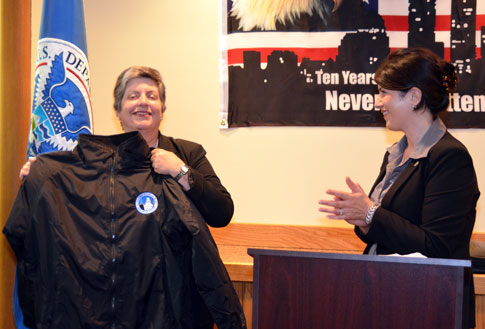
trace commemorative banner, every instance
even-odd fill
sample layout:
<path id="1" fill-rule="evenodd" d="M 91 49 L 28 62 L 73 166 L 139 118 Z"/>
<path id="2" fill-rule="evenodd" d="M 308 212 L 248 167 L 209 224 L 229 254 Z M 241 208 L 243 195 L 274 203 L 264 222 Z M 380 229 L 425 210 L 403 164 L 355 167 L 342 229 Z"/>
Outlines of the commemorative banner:
<path id="1" fill-rule="evenodd" d="M 384 126 L 383 117 L 373 104 L 378 92 L 373 77 L 382 60 L 394 49 L 409 47 L 426 47 L 455 65 L 459 79 L 457 92 L 451 95 L 451 107 L 441 116 L 449 128 L 485 128 L 485 47 L 481 47 L 485 40 L 485 3 L 473 0 L 234 0 L 222 1 L 221 34 L 221 97 L 220 128 L 261 126 Z"/>

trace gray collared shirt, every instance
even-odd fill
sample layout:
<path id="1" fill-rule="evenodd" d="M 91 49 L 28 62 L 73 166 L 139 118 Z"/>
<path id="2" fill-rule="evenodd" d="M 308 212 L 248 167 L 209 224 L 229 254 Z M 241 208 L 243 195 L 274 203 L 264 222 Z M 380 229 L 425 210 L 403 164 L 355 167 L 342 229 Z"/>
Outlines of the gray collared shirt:
<path id="1" fill-rule="evenodd" d="M 383 198 L 389 189 L 409 163 L 411 159 L 417 160 L 426 157 L 430 149 L 442 138 L 446 131 L 446 127 L 440 118 L 436 118 L 433 122 L 406 161 L 403 161 L 403 154 L 408 145 L 406 136 L 403 136 L 399 142 L 394 144 L 386 150 L 389 152 L 388 162 L 386 169 L 386 173 L 383 179 L 378 183 L 371 196 L 371 200 L 376 203 L 380 204 Z"/>

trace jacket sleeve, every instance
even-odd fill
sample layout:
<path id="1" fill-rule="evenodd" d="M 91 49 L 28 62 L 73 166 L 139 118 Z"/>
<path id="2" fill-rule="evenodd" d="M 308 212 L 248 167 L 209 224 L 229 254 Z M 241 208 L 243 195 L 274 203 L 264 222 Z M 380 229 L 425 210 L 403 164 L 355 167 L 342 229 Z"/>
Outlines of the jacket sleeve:
<path id="1" fill-rule="evenodd" d="M 3 230 L 3 232 L 19 261 L 24 258 L 26 252 L 24 242 L 27 234 L 31 227 L 30 210 L 25 184 L 22 184 L 18 192 L 14 203 Z"/>
<path id="2" fill-rule="evenodd" d="M 17 270 L 16 274 L 17 278 L 19 302 L 21 307 L 24 319 L 24 323 L 29 327 L 35 326 L 34 280 L 36 269 L 36 262 L 32 247 L 36 245 L 36 241 L 35 234 L 33 234 L 31 210 L 29 199 L 28 189 L 24 181 L 19 190 L 11 211 L 4 227 L 3 232 L 17 257 Z"/>
<path id="3" fill-rule="evenodd" d="M 192 188 L 186 193 L 194 203 L 205 220 L 210 226 L 217 227 L 222 227 L 228 225 L 232 217 L 234 210 L 234 205 L 230 195 L 217 176 L 208 160 L 206 156 L 206 152 L 200 144 L 191 143 L 190 147 L 184 147 L 187 165 L 189 166 L 189 181 Z"/>
<path id="4" fill-rule="evenodd" d="M 247 329 L 246 321 L 243 310 L 238 297 L 231 280 L 217 250 L 217 246 L 213 239 L 209 230 L 200 215 L 195 211 L 194 206 L 185 196 L 181 189 L 175 181 L 171 179 L 167 179 L 162 182 L 163 194 L 167 204 L 171 206 L 178 217 L 185 227 L 190 233 L 192 238 L 191 245 L 191 273 L 195 282 L 198 292 L 218 328 L 223 329 Z"/>
<path id="5" fill-rule="evenodd" d="M 479 194 L 475 172 L 471 157 L 464 147 L 447 148 L 436 151 L 430 150 L 424 174 L 411 183 L 404 185 L 401 191 L 397 192 L 388 209 L 384 203 L 374 214 L 373 221 L 365 240 L 375 242 L 393 252 L 401 254 L 407 254 L 417 252 L 429 257 L 448 258 L 466 258 L 469 254 L 468 249 L 475 218 L 475 208 Z M 394 207 L 397 203 L 401 209 L 415 207 L 416 218 L 405 218 L 395 212 Z"/>

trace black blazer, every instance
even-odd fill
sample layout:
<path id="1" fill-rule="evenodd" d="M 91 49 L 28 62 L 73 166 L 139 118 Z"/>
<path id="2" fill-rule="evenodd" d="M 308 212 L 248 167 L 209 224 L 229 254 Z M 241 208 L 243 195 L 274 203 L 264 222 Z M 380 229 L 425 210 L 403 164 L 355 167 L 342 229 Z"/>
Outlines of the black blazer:
<path id="1" fill-rule="evenodd" d="M 476 215 L 476 204 L 480 194 L 472 159 L 464 145 L 447 132 L 430 150 L 426 157 L 412 160 L 393 184 L 382 200 L 381 205 L 375 212 L 372 223 L 366 236 L 355 226 L 355 233 L 368 245 L 363 253 L 368 253 L 370 246 L 374 243 L 378 243 L 377 254 L 406 254 L 418 252 L 428 257 L 441 258 L 470 259 L 469 246 Z M 465 292 L 464 300 L 468 300 L 463 309 L 463 328 L 475 328 L 475 303 L 473 279 Z M 369 194 L 385 176 L 389 153 L 386 153 L 378 177 Z"/>
<path id="2" fill-rule="evenodd" d="M 228 225 L 232 218 L 234 210 L 234 205 L 230 194 L 223 185 L 213 169 L 206 156 L 206 152 L 202 145 L 189 141 L 181 139 L 177 139 L 159 134 L 158 147 L 175 153 L 190 169 L 189 174 L 190 190 L 185 192 L 188 197 L 193 201 L 197 208 L 204 218 L 208 225 L 215 227 L 222 227 Z"/>
<path id="3" fill-rule="evenodd" d="M 368 234 L 364 235 L 356 226 L 355 230 L 358 236 L 367 244 L 366 253 L 374 242 L 378 244 L 377 254 L 389 254 L 393 253 L 404 254 L 418 252 L 428 257 L 469 259 L 469 245 L 476 214 L 476 204 L 480 194 L 478 188 L 476 176 L 471 157 L 463 144 L 446 132 L 444 136 L 430 149 L 427 157 L 411 161 L 391 187 L 382 200 L 381 205 L 375 213 Z M 384 177 L 389 154 L 386 153 L 377 179 L 370 193 Z"/>

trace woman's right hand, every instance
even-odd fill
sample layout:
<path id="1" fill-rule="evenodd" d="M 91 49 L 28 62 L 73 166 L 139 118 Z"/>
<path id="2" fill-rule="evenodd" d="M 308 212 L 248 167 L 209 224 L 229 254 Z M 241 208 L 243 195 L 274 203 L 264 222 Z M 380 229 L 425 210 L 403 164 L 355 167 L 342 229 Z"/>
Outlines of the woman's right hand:
<path id="1" fill-rule="evenodd" d="M 24 164 L 20 171 L 19 175 L 20 179 L 22 179 L 27 176 L 29 175 L 31 163 L 36 161 L 36 157 L 29 157 L 28 161 Z"/>
<path id="2" fill-rule="evenodd" d="M 369 198 L 359 184 L 351 180 L 350 177 L 346 177 L 346 185 L 350 188 L 350 192 L 341 191 L 329 189 L 325 192 L 333 197 L 333 199 L 324 199 L 319 201 L 319 204 L 325 206 L 319 208 L 319 211 L 327 213 L 327 218 L 331 219 L 344 220 L 350 224 L 358 226 L 365 234 L 368 232 L 369 226 L 365 221 L 366 216 L 370 207 L 374 204 Z"/>

